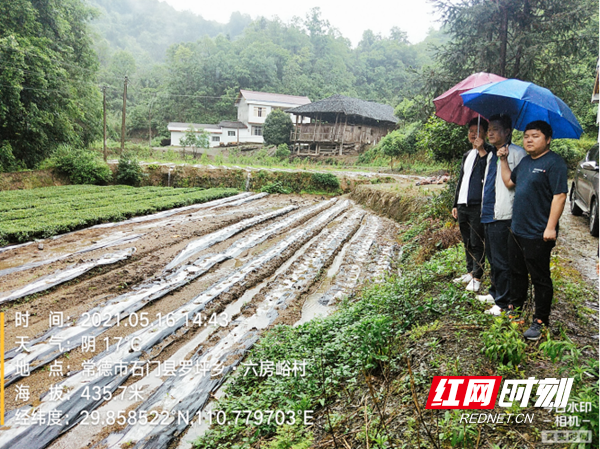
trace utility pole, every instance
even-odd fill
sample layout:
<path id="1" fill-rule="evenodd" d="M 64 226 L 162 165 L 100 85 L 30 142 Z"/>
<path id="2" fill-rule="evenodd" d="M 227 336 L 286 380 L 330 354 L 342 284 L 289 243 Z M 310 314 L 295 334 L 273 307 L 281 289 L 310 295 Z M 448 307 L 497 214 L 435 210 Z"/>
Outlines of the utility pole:
<path id="1" fill-rule="evenodd" d="M 124 149 L 125 136 L 126 128 L 125 130 L 126 122 L 126 102 L 127 90 L 128 78 L 126 75 L 124 81 L 123 104 L 122 118 L 121 141 L 121 154 L 123 153 Z"/>
<path id="2" fill-rule="evenodd" d="M 151 140 L 152 142 L 151 123 L 151 112 L 153 103 L 156 98 L 156 93 L 151 100 L 149 104 L 149 121 L 148 125 L 149 133 L 149 146 L 150 150 L 152 149 Z"/>
<path id="3" fill-rule="evenodd" d="M 103 98 L 103 154 L 104 160 L 106 163 L 107 159 L 106 134 L 106 86 L 102 86 Z"/>

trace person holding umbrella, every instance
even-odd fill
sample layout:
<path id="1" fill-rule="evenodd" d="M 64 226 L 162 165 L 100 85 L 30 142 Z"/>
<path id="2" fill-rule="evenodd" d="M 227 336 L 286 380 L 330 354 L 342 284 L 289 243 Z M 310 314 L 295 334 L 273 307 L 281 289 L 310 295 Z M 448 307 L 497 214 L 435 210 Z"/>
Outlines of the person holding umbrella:
<path id="1" fill-rule="evenodd" d="M 491 73 L 479 72 L 469 76 L 433 100 L 436 110 L 436 115 L 447 122 L 463 125 L 468 124 L 469 134 L 469 140 L 473 145 L 473 149 L 464 154 L 463 158 L 452 212 L 452 216 L 459 221 L 459 225 L 465 247 L 467 273 L 454 280 L 454 282 L 467 284 L 467 290 L 477 292 L 480 287 L 480 280 L 483 273 L 484 259 L 484 232 L 480 220 L 480 212 L 482 189 L 482 174 L 486 168 L 486 154 L 493 148 L 485 143 L 488 122 L 475 111 L 465 106 L 462 98 L 462 94 L 474 88 L 507 79 Z"/>
<path id="2" fill-rule="evenodd" d="M 484 175 L 486 167 L 487 155 L 491 148 L 485 141 L 488 128 L 488 121 L 479 117 L 471 120 L 468 125 L 468 138 L 474 148 L 464 154 L 462 161 L 456 189 L 452 215 L 458 222 L 465 248 L 465 254 L 467 270 L 467 274 L 453 280 L 454 282 L 467 284 L 466 291 L 478 292 L 484 270 L 485 257 L 484 240 L 484 230 L 480 220 L 482 192 Z"/>
<path id="3" fill-rule="evenodd" d="M 507 161 L 510 151 L 503 147 L 497 152 L 501 162 L 501 172 L 503 181 L 507 188 L 514 189 L 515 193 L 513 218 L 508 246 L 512 278 L 509 309 L 511 318 L 519 319 L 518 313 L 525 303 L 529 284 L 529 275 L 534 286 L 535 296 L 535 310 L 532 324 L 523 336 L 530 340 L 537 340 L 541 337 L 542 325 L 548 326 L 553 296 L 553 287 L 550 271 L 550 254 L 556 242 L 560 217 L 563 211 L 568 190 L 567 166 L 562 157 L 551 151 L 552 128 L 546 121 L 537 120 L 526 125 L 523 140 L 525 149 L 528 154 L 517 167 L 511 170 Z"/>
<path id="4" fill-rule="evenodd" d="M 473 88 L 460 94 L 465 106 L 487 117 L 501 113 L 509 116 L 515 129 L 526 132 L 524 143 L 528 154 L 516 168 L 510 166 L 512 148 L 498 147 L 498 157 L 507 158 L 501 164 L 501 173 L 496 176 L 502 178 L 501 187 L 516 186 L 511 228 L 512 234 L 504 245 L 508 246 L 512 277 L 509 296 L 510 317 L 519 320 L 515 312 L 524 304 L 528 283 L 527 273 L 530 273 L 534 284 L 536 309 L 532 326 L 524 333 L 527 339 L 540 339 L 542 324 L 548 324 L 552 295 L 552 287 L 549 269 L 550 252 L 555 243 L 558 220 L 562 212 L 567 191 L 566 168 L 560 157 L 549 150 L 551 138 L 579 138 L 583 131 L 575 116 L 566 104 L 549 90 L 533 83 L 514 79 L 509 79 Z M 491 143 L 493 133 L 491 124 L 488 136 Z M 484 185 L 484 208 L 487 193 Z M 531 263 L 539 257 L 539 263 Z M 526 159 L 527 165 L 521 166 Z M 488 167 L 494 166 L 488 162 Z"/>
<path id="5" fill-rule="evenodd" d="M 496 153 L 505 148 L 510 148 L 510 157 L 506 160 L 511 170 L 515 168 L 526 154 L 524 149 L 511 143 L 512 129 L 512 121 L 510 117 L 502 114 L 490 116 L 490 125 L 487 139 L 494 148 L 488 155 L 487 166 L 484 179 L 481 218 L 485 231 L 485 252 L 490 265 L 491 285 L 488 295 L 477 297 L 482 302 L 494 303 L 493 307 L 485 311 L 485 313 L 498 316 L 504 311 L 508 310 L 511 275 L 509 264 L 509 257 L 507 245 L 513 210 L 514 193 L 505 186 L 499 172 L 499 161 Z"/>

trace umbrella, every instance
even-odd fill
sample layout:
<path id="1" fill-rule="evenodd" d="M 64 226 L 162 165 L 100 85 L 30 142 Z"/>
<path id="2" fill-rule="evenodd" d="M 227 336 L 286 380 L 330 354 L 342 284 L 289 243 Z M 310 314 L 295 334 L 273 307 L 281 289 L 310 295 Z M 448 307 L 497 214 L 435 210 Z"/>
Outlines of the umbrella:
<path id="1" fill-rule="evenodd" d="M 465 105 L 471 109 L 487 117 L 496 114 L 506 114 L 511 117 L 514 128 L 523 131 L 527 124 L 535 120 L 544 120 L 552 126 L 554 138 L 579 138 L 582 133 L 582 129 L 575 116 L 566 104 L 549 90 L 532 83 L 514 79 L 507 80 L 477 87 L 461 94 Z"/>
<path id="2" fill-rule="evenodd" d="M 460 125 L 465 125 L 473 118 L 477 117 L 478 113 L 464 106 L 463 101 L 460 94 L 476 87 L 507 79 L 497 75 L 483 72 L 479 72 L 469 76 L 459 83 L 433 100 L 436 110 L 436 115 L 446 121 Z"/>

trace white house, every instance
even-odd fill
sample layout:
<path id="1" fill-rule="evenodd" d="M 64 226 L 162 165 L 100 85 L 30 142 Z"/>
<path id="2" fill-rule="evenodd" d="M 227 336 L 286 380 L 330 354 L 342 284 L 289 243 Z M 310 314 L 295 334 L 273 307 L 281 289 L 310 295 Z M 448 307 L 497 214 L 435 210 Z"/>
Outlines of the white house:
<path id="1" fill-rule="evenodd" d="M 272 111 L 276 109 L 284 110 L 311 103 L 310 98 L 303 96 L 297 96 L 244 90 L 240 90 L 235 105 L 238 109 L 238 122 L 244 123 L 249 131 L 249 135 L 245 141 L 250 142 L 263 143 L 262 132 L 263 126 L 267 116 Z M 291 120 L 295 123 L 296 117 L 290 113 Z"/>
<path id="2" fill-rule="evenodd" d="M 172 122 L 167 125 L 171 135 L 171 146 L 181 146 L 180 141 L 191 126 L 198 134 L 204 130 L 210 134 L 210 147 L 216 147 L 233 143 L 263 143 L 263 125 L 268 114 L 275 109 L 285 110 L 312 102 L 308 97 L 241 90 L 235 102 L 238 112 L 238 121 L 222 121 L 218 124 L 201 124 Z M 291 121 L 295 123 L 296 117 L 291 113 Z M 304 119 L 310 121 L 310 118 Z"/>
<path id="3" fill-rule="evenodd" d="M 244 142 L 245 135 L 249 134 L 247 130 L 247 126 L 242 123 L 233 121 L 223 121 L 216 125 L 212 124 L 202 124 L 188 123 L 170 122 L 167 127 L 171 134 L 171 146 L 182 146 L 180 140 L 184 138 L 186 132 L 193 128 L 195 133 L 200 133 L 203 131 L 209 132 L 209 147 L 216 147 L 232 143 Z"/>

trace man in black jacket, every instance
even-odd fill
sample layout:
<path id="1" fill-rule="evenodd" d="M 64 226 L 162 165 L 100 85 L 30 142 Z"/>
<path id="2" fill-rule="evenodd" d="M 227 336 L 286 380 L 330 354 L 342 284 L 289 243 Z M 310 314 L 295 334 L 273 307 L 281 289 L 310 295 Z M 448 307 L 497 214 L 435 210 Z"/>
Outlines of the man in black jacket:
<path id="1" fill-rule="evenodd" d="M 469 140 L 474 148 L 465 153 L 463 157 L 455 197 L 454 206 L 452 210 L 452 216 L 458 220 L 460 231 L 464 242 L 467 270 L 467 274 L 453 280 L 456 283 L 467 284 L 466 290 L 475 292 L 479 291 L 485 261 L 484 240 L 484 228 L 480 220 L 481 213 L 482 189 L 488 153 L 491 149 L 485 142 L 488 128 L 488 123 L 485 119 L 475 118 L 469 122 Z"/>

